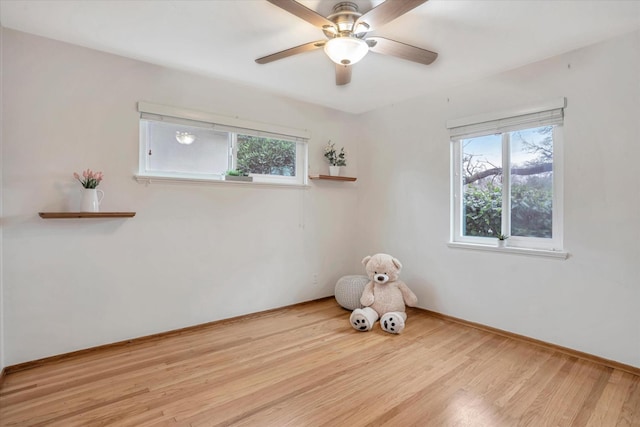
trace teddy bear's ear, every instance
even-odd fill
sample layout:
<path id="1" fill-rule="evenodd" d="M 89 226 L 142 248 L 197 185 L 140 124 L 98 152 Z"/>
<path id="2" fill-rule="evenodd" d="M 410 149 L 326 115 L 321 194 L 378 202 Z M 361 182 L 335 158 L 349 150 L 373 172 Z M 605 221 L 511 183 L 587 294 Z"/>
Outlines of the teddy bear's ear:
<path id="1" fill-rule="evenodd" d="M 366 266 L 369 261 L 372 257 L 371 256 L 367 256 L 361 261 L 362 263 L 362 264 Z"/>
<path id="2" fill-rule="evenodd" d="M 397 267 L 395 268 L 402 269 L 402 265 L 398 259 L 394 258 L 392 258 L 392 260 L 393 264 Z"/>

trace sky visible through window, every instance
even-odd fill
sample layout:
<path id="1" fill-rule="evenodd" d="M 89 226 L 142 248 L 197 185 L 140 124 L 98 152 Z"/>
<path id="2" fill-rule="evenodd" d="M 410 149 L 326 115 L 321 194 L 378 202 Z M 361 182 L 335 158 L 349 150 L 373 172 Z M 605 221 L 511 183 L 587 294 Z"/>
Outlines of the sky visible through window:
<path id="1" fill-rule="evenodd" d="M 492 134 L 463 140 L 464 153 L 469 154 L 474 156 L 475 160 L 482 162 L 486 162 L 497 167 L 502 164 L 502 141 L 501 134 Z M 539 132 L 539 128 L 516 131 L 511 133 L 511 162 L 512 166 L 519 166 L 531 160 L 531 154 L 527 152 L 524 146 L 524 140 L 536 145 L 545 139 L 545 135 Z"/>

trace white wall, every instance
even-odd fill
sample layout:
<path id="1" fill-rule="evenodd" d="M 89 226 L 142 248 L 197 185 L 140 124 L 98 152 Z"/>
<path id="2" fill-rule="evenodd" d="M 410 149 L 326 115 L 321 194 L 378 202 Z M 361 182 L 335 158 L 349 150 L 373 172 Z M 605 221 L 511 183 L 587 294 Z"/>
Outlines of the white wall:
<path id="1" fill-rule="evenodd" d="M 180 184 L 138 184 L 133 178 L 138 166 L 138 115 L 135 102 L 142 100 L 312 131 L 309 153 L 311 172 L 328 172 L 322 155 L 325 142 L 329 139 L 355 153 L 349 115 L 283 98 L 228 82 L 180 72 L 10 30 L 3 29 L 3 157 L 2 161 L 4 326 L 5 363 L 9 365 L 85 348 L 332 295 L 336 279 L 359 268 L 359 259 L 353 259 L 357 184 L 312 181 L 309 189 L 273 188 L 227 184 L 192 185 Z M 105 192 L 102 211 L 137 211 L 133 219 L 43 220 L 37 216 L 38 211 L 77 210 L 80 186 L 71 175 L 86 168 L 103 171 L 105 178 L 99 188 Z M 347 167 L 347 173 L 356 174 L 355 160 Z"/>
<path id="2" fill-rule="evenodd" d="M 3 235 L 4 221 L 0 219 L 0 372 L 4 369 L 5 365 L 4 358 L 4 307 L 3 273 L 1 273 L 3 270 Z M 1 47 L 3 46 L 3 32 L 0 27 L 0 71 L 3 66 L 3 56 Z M 0 131 L 0 165 L 3 165 L 3 133 Z M 0 194 L 0 218 L 4 218 L 3 209 L 3 198 Z M 4 127 L 3 123 L 2 104 L 0 102 L 0 130 Z M 3 169 L 0 169 L 0 187 L 4 192 L 3 181 Z M 0 77 L 0 94 L 3 94 L 3 81 Z"/>
<path id="3" fill-rule="evenodd" d="M 640 367 L 640 244 L 640 197 L 635 180 L 640 147 L 639 37 L 637 33 L 457 88 L 395 105 L 357 117 L 279 97 L 247 87 L 159 67 L 4 29 L 3 34 L 2 226 L 3 346 L 5 365 L 330 295 L 336 279 L 343 274 L 363 272 L 359 260 L 368 253 L 389 252 L 404 262 L 403 279 L 416 291 L 423 307 Z M 564 261 L 447 248 L 449 232 L 449 146 L 445 120 L 545 101 L 560 96 L 567 96 L 565 135 L 565 245 L 572 256 Z M 349 174 L 359 176 L 356 184 L 313 182 L 307 190 L 224 185 L 137 184 L 132 178 L 137 166 L 138 124 L 135 108 L 138 99 L 311 130 L 310 157 L 312 174 L 325 170 L 321 150 L 328 138 L 350 150 Z M 73 209 L 79 189 L 70 174 L 88 167 L 105 172 L 103 210 L 136 210 L 136 218 L 119 220 L 41 220 L 37 211 Z"/>
<path id="4" fill-rule="evenodd" d="M 377 110 L 362 116 L 360 127 L 368 130 L 360 142 L 359 163 L 359 217 L 369 219 L 360 223 L 357 252 L 389 252 L 405 263 L 402 276 L 418 296 L 422 307 L 640 367 L 640 196 L 637 180 L 640 153 L 640 32 L 632 34 L 460 87 Z M 565 141 L 564 238 L 570 257 L 565 261 L 508 254 L 471 251 L 446 247 L 449 236 L 450 149 L 445 120 L 534 104 L 563 96 L 568 100 L 564 130 Z"/>

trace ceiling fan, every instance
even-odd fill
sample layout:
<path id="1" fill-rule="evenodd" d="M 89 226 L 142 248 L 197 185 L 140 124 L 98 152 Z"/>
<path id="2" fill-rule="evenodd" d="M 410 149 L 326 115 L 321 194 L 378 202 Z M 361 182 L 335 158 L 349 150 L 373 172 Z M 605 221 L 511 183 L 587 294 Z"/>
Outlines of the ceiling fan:
<path id="1" fill-rule="evenodd" d="M 322 48 L 329 57 L 335 64 L 337 85 L 345 85 L 351 81 L 352 65 L 359 61 L 370 51 L 377 53 L 384 54 L 427 65 L 431 64 L 437 57 L 437 53 L 393 40 L 377 36 L 367 37 L 367 33 L 395 19 L 427 1 L 428 0 L 387 0 L 364 14 L 358 12 L 357 4 L 350 2 L 340 2 L 333 7 L 333 13 L 325 17 L 310 9 L 294 0 L 266 0 L 276 6 L 322 29 L 327 39 L 311 42 L 256 59 L 257 64 L 264 64 L 298 54 Z"/>

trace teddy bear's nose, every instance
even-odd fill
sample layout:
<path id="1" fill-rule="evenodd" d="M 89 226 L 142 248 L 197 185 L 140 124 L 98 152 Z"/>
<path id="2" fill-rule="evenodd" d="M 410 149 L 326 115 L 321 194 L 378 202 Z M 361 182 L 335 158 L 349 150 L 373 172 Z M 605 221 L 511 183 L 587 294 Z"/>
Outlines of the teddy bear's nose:
<path id="1" fill-rule="evenodd" d="M 378 275 L 376 279 L 379 281 L 384 281 L 385 277 L 386 276 L 380 275 Z"/>

